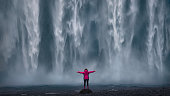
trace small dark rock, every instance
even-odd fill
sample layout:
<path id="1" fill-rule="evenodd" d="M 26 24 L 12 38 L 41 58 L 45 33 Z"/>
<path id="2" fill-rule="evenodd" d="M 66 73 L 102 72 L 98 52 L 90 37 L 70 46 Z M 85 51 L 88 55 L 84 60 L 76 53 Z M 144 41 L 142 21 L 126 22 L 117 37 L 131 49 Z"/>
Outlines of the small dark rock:
<path id="1" fill-rule="evenodd" d="M 83 89 L 78 93 L 83 94 L 87 94 L 92 93 L 92 90 L 88 89 Z"/>

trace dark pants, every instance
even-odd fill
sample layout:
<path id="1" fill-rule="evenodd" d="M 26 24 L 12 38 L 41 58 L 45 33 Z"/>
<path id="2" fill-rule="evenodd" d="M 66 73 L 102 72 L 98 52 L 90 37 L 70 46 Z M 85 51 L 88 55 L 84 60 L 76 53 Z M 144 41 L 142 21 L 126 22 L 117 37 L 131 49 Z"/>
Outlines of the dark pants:
<path id="1" fill-rule="evenodd" d="M 87 85 L 88 87 L 88 83 L 89 79 L 84 79 L 84 88 L 85 86 L 87 81 Z"/>

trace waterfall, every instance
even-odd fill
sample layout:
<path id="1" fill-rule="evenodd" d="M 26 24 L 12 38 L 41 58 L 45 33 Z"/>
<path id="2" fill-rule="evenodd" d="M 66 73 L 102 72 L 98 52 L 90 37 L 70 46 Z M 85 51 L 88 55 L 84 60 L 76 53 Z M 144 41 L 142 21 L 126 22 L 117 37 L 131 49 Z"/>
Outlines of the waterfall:
<path id="1" fill-rule="evenodd" d="M 169 27 L 169 23 L 170 17 L 168 13 L 170 9 L 168 0 L 122 0 L 65 0 L 8 0 L 0 1 L 0 69 L 0 77 L 4 78 L 1 82 L 5 84 L 13 79 L 15 84 L 20 84 L 17 79 L 23 78 L 23 83 L 25 82 L 29 83 L 50 84 L 80 83 L 76 71 L 80 71 L 86 68 L 97 71 L 92 77 L 92 83 L 98 83 L 105 81 L 104 83 L 109 83 L 113 84 L 117 83 L 140 84 L 140 83 L 149 84 L 166 83 L 169 79 L 167 74 L 170 72 L 169 64 L 170 52 L 169 42 L 170 38 Z M 7 85 L 13 84 L 11 83 Z"/>
<path id="2" fill-rule="evenodd" d="M 9 0 L 5 3 L 8 4 L 11 6 L 8 11 L 7 17 L 3 17 L 5 18 L 14 20 L 12 21 L 6 21 L 10 24 L 7 26 L 8 25 L 4 26 L 10 29 L 8 30 L 4 30 L 4 32 L 6 31 L 8 35 L 6 38 L 4 34 L 4 39 L 6 39 L 9 41 L 7 42 L 4 40 L 4 43 L 8 44 L 6 49 L 8 50 L 6 54 L 5 52 L 3 56 L 8 55 L 8 57 L 4 57 L 6 62 L 9 62 L 10 58 L 15 58 L 10 56 L 16 53 L 16 57 L 21 53 L 22 56 L 17 58 L 20 59 L 22 58 L 22 60 L 15 61 L 18 63 L 21 62 L 22 64 L 23 65 L 18 65 L 18 67 L 24 65 L 24 70 L 30 72 L 30 71 L 34 71 L 38 68 L 37 67 L 38 62 L 37 61 L 39 49 L 38 50 L 39 38 L 39 28 L 38 24 L 39 6 L 39 1 L 37 0 L 27 1 L 23 1 L 21 2 L 17 0 L 13 1 L 13 2 Z M 5 13 L 5 12 L 1 14 L 5 16 Z M 20 46 L 21 48 L 21 51 L 19 47 L 18 49 L 16 48 Z M 22 3 L 24 5 L 20 6 L 22 5 L 18 5 Z M 14 52 L 18 50 L 21 52 Z M 15 60 L 11 62 L 14 63 Z M 18 44 L 19 46 L 17 46 L 17 42 Z M 22 9 L 19 8 L 23 7 L 22 8 Z M 11 37 L 8 36 L 12 35 L 11 36 Z M 23 61 L 23 62 L 20 61 L 24 60 Z M 2 3 L 3 5 L 3 2 Z M 18 11 L 20 12 L 17 12 Z M 13 35 L 15 36 L 12 36 Z M 10 50 L 12 51 L 9 51 Z"/>
<path id="3" fill-rule="evenodd" d="M 25 1 L 23 6 L 26 8 L 24 8 L 24 12 L 25 18 L 26 18 L 24 22 L 26 29 L 25 29 L 28 35 L 27 34 L 28 42 L 28 47 L 26 48 L 25 49 L 27 49 L 27 53 L 28 54 L 24 53 L 25 51 L 26 53 L 26 50 L 23 49 L 24 58 L 27 61 L 24 61 L 26 65 L 24 66 L 28 69 L 25 70 L 29 70 L 34 71 L 37 69 L 38 60 L 37 62 L 38 58 L 38 56 L 39 50 L 38 45 L 40 40 L 39 39 L 39 28 L 38 24 L 39 8 L 39 0 L 33 0 L 31 1 Z M 23 45 L 25 45 L 24 43 L 23 41 Z"/>
<path id="4" fill-rule="evenodd" d="M 123 71 L 122 73 L 122 69 L 126 70 L 125 66 L 127 66 L 127 67 L 132 65 L 129 61 L 132 59 L 130 57 L 131 53 L 129 52 L 133 51 L 132 48 L 132 42 L 135 32 L 134 34 L 134 29 L 136 17 L 136 15 L 138 11 L 137 5 L 137 1 L 133 0 L 130 0 L 129 4 L 130 6 L 130 8 L 126 9 L 126 2 L 121 0 L 120 1 L 114 0 L 109 0 L 107 1 L 108 5 L 108 23 L 111 28 L 109 28 L 109 38 L 114 38 L 109 40 L 106 40 L 109 42 L 110 46 L 109 45 L 107 49 L 104 50 L 109 50 L 108 55 L 109 53 L 109 60 L 108 60 L 110 65 L 109 67 L 111 71 L 114 75 L 113 78 L 118 80 L 119 81 L 123 78 L 122 75 L 124 76 L 125 75 Z M 128 25 L 127 23 L 127 16 L 129 20 Z M 128 10 L 127 12 L 123 12 L 126 10 Z M 124 62 L 129 62 L 127 64 Z M 121 58 L 122 60 L 119 59 Z M 126 65 L 128 64 L 128 66 Z"/>
<path id="5" fill-rule="evenodd" d="M 18 34 L 22 34 L 20 38 L 21 38 L 21 41 L 18 42 L 21 42 L 21 46 L 23 62 L 22 63 L 24 64 L 24 68 L 28 73 L 31 72 L 36 71 L 38 63 L 37 58 L 38 60 L 39 47 L 38 49 L 39 39 L 39 28 L 38 24 L 39 8 L 39 1 L 37 0 L 32 0 L 31 2 L 29 1 L 23 1 L 23 9 L 19 9 L 20 7 L 17 8 L 18 4 L 16 7 L 16 10 L 21 10 L 22 13 L 19 12 L 17 17 L 18 21 L 17 23 L 18 23 L 19 32 L 21 32 Z M 18 0 L 17 2 L 19 2 Z"/>
<path id="6" fill-rule="evenodd" d="M 63 7 L 64 5 L 62 0 L 57 1 L 59 2 L 55 1 L 55 5 L 56 4 L 54 9 L 53 11 L 53 15 L 54 25 L 53 23 L 54 28 L 55 40 L 55 44 L 56 48 L 54 49 L 56 50 L 55 57 L 56 55 L 55 59 L 56 57 L 55 63 L 56 63 L 55 65 L 57 66 L 55 66 L 58 73 L 61 74 L 63 72 L 63 68 L 62 63 L 63 65 L 64 56 L 63 51 L 64 53 L 64 48 L 65 40 L 63 35 L 62 34 L 62 21 L 63 11 Z"/>
<path id="7" fill-rule="evenodd" d="M 161 73 L 163 70 L 163 66 L 162 62 L 163 64 L 162 58 L 163 52 L 162 54 L 163 50 L 163 46 L 164 40 L 163 41 L 164 36 L 163 31 L 164 23 L 164 19 L 163 6 L 164 6 L 163 2 L 159 2 L 156 0 L 152 0 L 148 2 L 149 6 L 149 16 L 150 14 L 149 21 L 150 21 L 149 23 L 149 27 L 148 31 L 149 29 L 148 38 L 148 62 L 149 66 L 153 72 L 153 68 L 156 68 L 157 71 Z M 159 7 L 158 5 L 159 3 Z M 160 9 L 157 9 L 158 8 Z"/>

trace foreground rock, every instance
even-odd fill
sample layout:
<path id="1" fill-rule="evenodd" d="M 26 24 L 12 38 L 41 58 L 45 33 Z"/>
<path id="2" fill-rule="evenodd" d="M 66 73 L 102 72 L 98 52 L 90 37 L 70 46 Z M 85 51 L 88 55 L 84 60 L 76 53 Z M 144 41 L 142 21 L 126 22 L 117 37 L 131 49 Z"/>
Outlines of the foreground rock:
<path id="1" fill-rule="evenodd" d="M 88 89 L 83 89 L 78 93 L 83 94 L 87 94 L 92 93 L 92 90 Z"/>

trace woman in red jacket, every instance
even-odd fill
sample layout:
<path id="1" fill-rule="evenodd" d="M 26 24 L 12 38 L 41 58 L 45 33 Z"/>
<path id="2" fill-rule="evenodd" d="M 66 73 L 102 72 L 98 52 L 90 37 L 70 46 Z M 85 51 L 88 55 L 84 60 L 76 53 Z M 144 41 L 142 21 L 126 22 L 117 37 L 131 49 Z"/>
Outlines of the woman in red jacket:
<path id="1" fill-rule="evenodd" d="M 97 72 L 95 71 L 88 71 L 88 69 L 85 69 L 84 72 L 77 71 L 79 72 L 76 73 L 80 73 L 84 75 L 84 89 L 87 81 L 87 89 L 88 87 L 89 75 L 90 73 Z"/>

